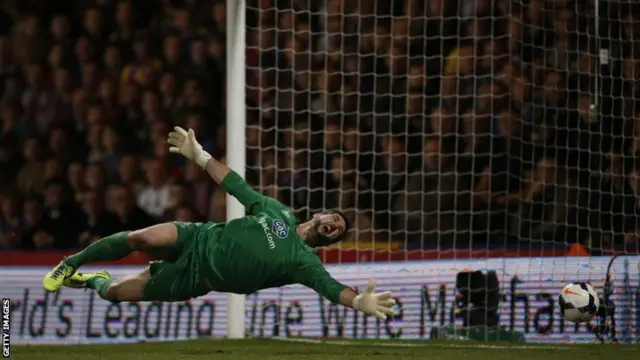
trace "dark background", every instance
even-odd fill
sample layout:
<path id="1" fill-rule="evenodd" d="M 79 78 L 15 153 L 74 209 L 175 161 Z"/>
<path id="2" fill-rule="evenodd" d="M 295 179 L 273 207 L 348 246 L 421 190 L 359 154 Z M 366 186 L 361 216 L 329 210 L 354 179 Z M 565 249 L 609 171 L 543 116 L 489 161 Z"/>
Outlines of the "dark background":
<path id="1" fill-rule="evenodd" d="M 247 0 L 247 179 L 261 191 L 295 208 L 301 220 L 324 208 L 342 208 L 357 226 L 350 243 L 359 246 L 399 246 L 409 249 L 562 247 L 579 242 L 596 253 L 615 249 L 637 254 L 637 218 L 640 184 L 637 92 L 640 87 L 640 10 L 628 1 L 601 1 L 597 20 L 592 2 L 561 0 L 358 1 L 354 0 L 299 1 Z M 220 1 L 79 1 L 4 0 L 0 6 L 0 248 L 44 250 L 81 248 L 105 235 L 170 220 L 193 221 L 225 221 L 225 198 L 205 174 L 167 151 L 165 134 L 175 125 L 193 128 L 207 151 L 225 159 L 225 3 Z M 602 48 L 607 50 L 606 64 L 599 61 Z"/>

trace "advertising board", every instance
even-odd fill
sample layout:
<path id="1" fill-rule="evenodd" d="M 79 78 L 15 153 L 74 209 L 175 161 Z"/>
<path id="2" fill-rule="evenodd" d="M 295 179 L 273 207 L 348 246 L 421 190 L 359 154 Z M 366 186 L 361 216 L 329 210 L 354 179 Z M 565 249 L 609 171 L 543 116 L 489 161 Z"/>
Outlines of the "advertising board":
<path id="1" fill-rule="evenodd" d="M 497 272 L 501 285 L 500 325 L 507 329 L 523 332 L 528 342 L 589 342 L 595 340 L 592 324 L 576 325 L 562 320 L 558 311 L 557 294 L 564 284 L 573 281 L 589 281 L 601 292 L 609 258 L 518 258 L 471 260 L 453 260 L 338 266 L 331 265 L 327 268 L 337 279 L 355 288 L 364 286 L 371 277 L 377 279 L 380 289 L 391 290 L 398 301 L 398 316 L 383 322 L 348 309 L 331 304 L 311 290 L 297 285 L 268 289 L 246 297 L 246 331 L 255 336 L 285 336 L 402 339 L 428 339 L 432 327 L 462 323 L 454 314 L 456 274 L 463 270 L 493 270 Z M 90 343 L 177 340 L 204 337 L 225 337 L 227 294 L 214 293 L 183 303 L 129 303 L 111 304 L 98 298 L 93 291 L 66 289 L 54 294 L 45 293 L 41 286 L 41 277 L 48 269 L 41 267 L 0 267 L 0 298 L 11 298 L 11 343 Z M 622 339 L 640 336 L 640 256 L 617 259 L 613 267 L 615 313 L 618 335 Z M 107 268 L 115 278 L 140 271 L 143 267 L 127 266 Z"/>

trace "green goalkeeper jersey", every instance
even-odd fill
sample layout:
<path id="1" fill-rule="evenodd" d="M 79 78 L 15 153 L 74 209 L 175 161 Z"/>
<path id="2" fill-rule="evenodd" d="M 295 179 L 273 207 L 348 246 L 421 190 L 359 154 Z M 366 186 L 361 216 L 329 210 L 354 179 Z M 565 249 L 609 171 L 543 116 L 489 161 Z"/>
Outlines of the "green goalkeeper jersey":
<path id="1" fill-rule="evenodd" d="M 222 225 L 221 235 L 208 240 L 204 253 L 206 263 L 204 274 L 214 291 L 250 294 L 262 289 L 292 284 L 301 284 L 311 288 L 332 302 L 339 302 L 339 294 L 346 286 L 338 282 L 327 272 L 314 249 L 297 235 L 296 230 L 298 223 L 291 210 L 274 199 L 265 196 L 255 191 L 234 171 L 226 176 L 221 185 L 226 191 L 244 205 L 249 215 L 242 218 L 232 220 Z"/>

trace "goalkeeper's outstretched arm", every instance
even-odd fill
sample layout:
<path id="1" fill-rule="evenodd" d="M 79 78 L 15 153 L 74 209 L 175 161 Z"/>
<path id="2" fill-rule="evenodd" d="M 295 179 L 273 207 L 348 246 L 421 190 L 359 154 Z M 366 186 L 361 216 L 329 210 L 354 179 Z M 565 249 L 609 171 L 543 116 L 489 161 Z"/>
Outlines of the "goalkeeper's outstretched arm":
<path id="1" fill-rule="evenodd" d="M 295 282 L 306 286 L 314 290 L 320 295 L 335 303 L 375 316 L 384 321 L 388 315 L 393 315 L 395 302 L 390 291 L 375 293 L 376 284 L 375 280 L 370 280 L 364 292 L 360 294 L 343 284 L 334 279 L 326 270 L 323 266 L 306 266 L 299 268 L 294 277 Z"/>
<path id="2" fill-rule="evenodd" d="M 175 127 L 173 132 L 169 133 L 168 142 L 171 146 L 169 150 L 173 153 L 179 153 L 193 161 L 209 174 L 212 179 L 234 197 L 251 212 L 252 212 L 268 198 L 252 189 L 241 177 L 241 176 L 203 150 L 202 146 L 198 142 L 192 129 L 188 131 L 179 127 Z"/>
<path id="3" fill-rule="evenodd" d="M 205 164 L 204 169 L 217 184 L 222 184 L 224 180 L 229 174 L 233 172 L 229 167 L 221 162 L 214 158 L 210 158 Z"/>
<path id="4" fill-rule="evenodd" d="M 250 213 L 254 213 L 262 208 L 266 207 L 268 202 L 273 200 L 266 196 L 256 191 L 237 173 L 224 164 L 214 158 L 210 158 L 205 164 L 204 169 L 211 177 L 218 184 L 229 194 L 236 198 Z"/>

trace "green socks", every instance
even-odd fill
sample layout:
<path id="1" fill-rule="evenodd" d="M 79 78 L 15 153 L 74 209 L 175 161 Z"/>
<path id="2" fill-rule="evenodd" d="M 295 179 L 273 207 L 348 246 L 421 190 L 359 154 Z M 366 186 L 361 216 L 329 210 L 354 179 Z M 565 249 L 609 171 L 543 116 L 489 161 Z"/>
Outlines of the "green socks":
<path id="1" fill-rule="evenodd" d="M 94 276 L 87 281 L 87 286 L 92 289 L 96 290 L 99 295 L 102 299 L 108 300 L 105 296 L 106 291 L 109 286 L 115 279 L 100 277 L 102 276 Z"/>
<path id="2" fill-rule="evenodd" d="M 127 243 L 127 237 L 130 232 L 120 232 L 103 238 L 90 245 L 83 250 L 66 258 L 65 263 L 75 269 L 89 262 L 98 261 L 114 261 L 125 257 L 130 254 L 133 250 Z"/>
<path id="3" fill-rule="evenodd" d="M 90 245 L 83 250 L 66 258 L 64 262 L 69 266 L 76 269 L 87 263 L 97 261 L 112 261 L 121 259 L 130 254 L 134 250 L 127 244 L 127 239 L 129 232 L 120 232 L 103 238 Z M 87 280 L 87 287 L 96 290 L 100 297 L 106 300 L 106 292 L 109 286 L 114 280 L 103 276 L 94 276 Z"/>

